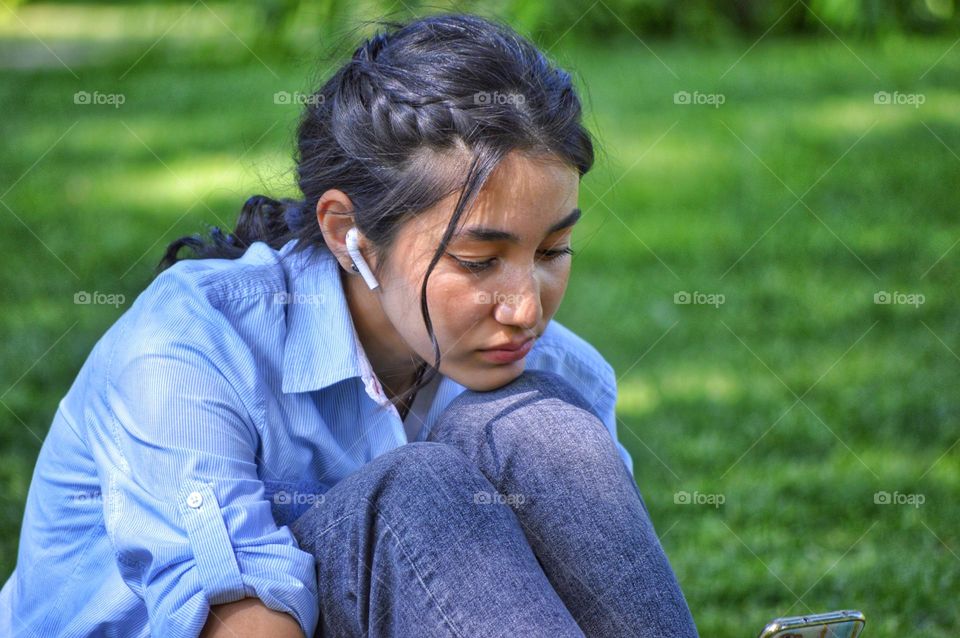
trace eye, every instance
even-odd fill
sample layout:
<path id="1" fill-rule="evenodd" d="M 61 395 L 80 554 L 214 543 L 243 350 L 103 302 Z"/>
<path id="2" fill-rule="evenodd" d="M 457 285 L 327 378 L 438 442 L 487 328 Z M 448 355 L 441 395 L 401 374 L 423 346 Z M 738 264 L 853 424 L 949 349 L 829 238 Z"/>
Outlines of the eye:
<path id="1" fill-rule="evenodd" d="M 474 273 L 478 273 L 488 269 L 497 260 L 494 258 L 480 262 L 465 260 L 458 258 L 450 253 L 446 253 L 462 267 L 468 271 Z M 562 249 L 543 250 L 539 252 L 547 261 L 553 261 L 567 255 L 574 255 L 574 250 L 570 247 L 566 247 Z"/>
<path id="2" fill-rule="evenodd" d="M 446 254 L 453 259 L 462 267 L 468 271 L 474 273 L 480 272 L 489 268 L 495 259 L 491 259 L 481 262 L 470 261 L 461 259 L 449 253 Z"/>
<path id="3" fill-rule="evenodd" d="M 569 246 L 562 249 L 549 250 L 541 251 L 547 260 L 554 260 L 566 255 L 574 255 L 574 250 Z"/>

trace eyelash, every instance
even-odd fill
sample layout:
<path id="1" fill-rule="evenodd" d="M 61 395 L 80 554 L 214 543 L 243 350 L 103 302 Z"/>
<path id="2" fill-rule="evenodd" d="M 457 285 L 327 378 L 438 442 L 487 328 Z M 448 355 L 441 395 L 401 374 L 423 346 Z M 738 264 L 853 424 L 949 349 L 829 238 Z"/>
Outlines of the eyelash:
<path id="1" fill-rule="evenodd" d="M 483 262 L 475 262 L 462 260 L 449 253 L 446 253 L 467 270 L 474 273 L 481 272 L 490 267 L 494 259 Z M 574 255 L 574 250 L 570 247 L 563 248 L 565 249 L 542 251 L 547 260 L 554 260 L 566 255 Z"/>

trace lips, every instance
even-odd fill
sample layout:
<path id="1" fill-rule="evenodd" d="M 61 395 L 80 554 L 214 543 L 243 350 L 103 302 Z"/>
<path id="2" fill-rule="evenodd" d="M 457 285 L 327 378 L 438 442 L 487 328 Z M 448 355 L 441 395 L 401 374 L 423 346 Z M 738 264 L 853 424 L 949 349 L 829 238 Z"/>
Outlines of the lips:
<path id="1" fill-rule="evenodd" d="M 512 342 L 504 345 L 509 347 L 478 350 L 479 355 L 487 361 L 497 364 L 510 364 L 524 359 L 532 349 L 535 342 L 535 338 L 529 338 L 515 347 L 518 343 Z"/>
<path id="2" fill-rule="evenodd" d="M 533 337 L 529 337 L 522 340 L 510 342 L 482 350 L 486 351 L 501 351 L 514 352 L 523 349 L 529 342 L 533 340 Z"/>

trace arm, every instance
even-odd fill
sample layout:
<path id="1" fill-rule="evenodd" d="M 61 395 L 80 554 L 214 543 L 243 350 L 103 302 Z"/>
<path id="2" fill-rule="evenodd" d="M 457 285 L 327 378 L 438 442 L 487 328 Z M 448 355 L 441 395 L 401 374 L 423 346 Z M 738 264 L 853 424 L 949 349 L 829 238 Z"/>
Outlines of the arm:
<path id="1" fill-rule="evenodd" d="M 296 620 L 290 615 L 267 608 L 258 598 L 245 598 L 239 601 L 213 606 L 210 610 L 210 614 L 199 638 L 258 638 L 262 636 L 270 636 L 276 638 L 304 638 L 304 634 Z"/>
<path id="2" fill-rule="evenodd" d="M 145 604 L 152 635 L 194 638 L 206 627 L 210 609 L 249 598 L 258 601 L 230 607 L 222 631 L 248 620 L 269 619 L 280 627 L 292 619 L 306 637 L 312 637 L 319 614 L 314 557 L 300 549 L 288 527 L 277 528 L 259 474 L 277 469 L 265 467 L 258 456 L 259 426 L 263 421 L 263 399 L 244 376 L 257 367 L 250 352 L 225 322 L 200 318 L 193 312 L 188 321 L 141 318 L 117 344 L 87 418 L 88 440 L 104 490 L 104 522 L 122 579 Z"/>

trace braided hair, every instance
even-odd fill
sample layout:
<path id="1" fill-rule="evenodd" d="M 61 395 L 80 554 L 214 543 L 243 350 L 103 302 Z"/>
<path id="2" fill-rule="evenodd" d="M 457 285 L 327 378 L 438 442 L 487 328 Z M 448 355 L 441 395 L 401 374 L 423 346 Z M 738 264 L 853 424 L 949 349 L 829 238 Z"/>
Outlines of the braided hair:
<path id="1" fill-rule="evenodd" d="M 348 195 L 353 205 L 354 224 L 369 241 L 380 272 L 402 224 L 448 195 L 460 192 L 455 209 L 421 283 L 420 310 L 434 348 L 435 361 L 429 371 L 422 364 L 412 387 L 392 400 L 396 404 L 404 402 L 432 380 L 441 357 L 426 301 L 427 282 L 462 217 L 500 161 L 511 151 L 558 157 L 584 175 L 595 160 L 591 138 L 581 122 L 581 106 L 568 73 L 552 64 L 532 43 L 503 24 L 469 14 L 441 14 L 421 18 L 405 24 L 390 23 L 387 30 L 370 37 L 305 103 L 297 133 L 296 167 L 302 201 L 254 195 L 242 207 L 235 230 L 227 235 L 215 226 L 206 240 L 197 234 L 172 241 L 157 267 L 158 273 L 180 260 L 179 251 L 187 246 L 197 258 L 239 258 L 253 242 L 262 241 L 276 250 L 295 239 L 294 252 L 325 243 L 313 211 L 323 193 L 335 187 Z"/>

